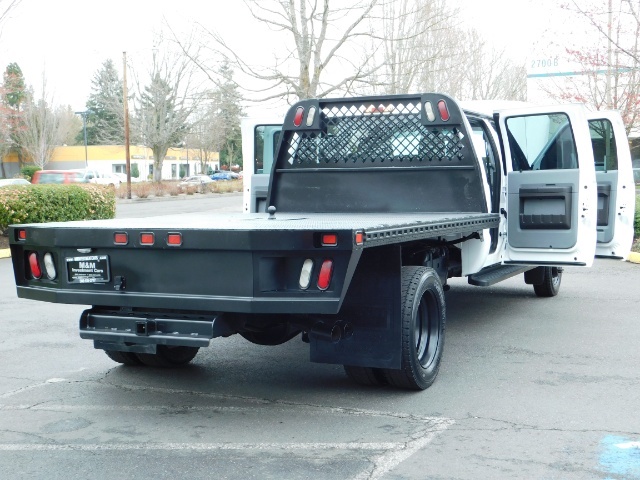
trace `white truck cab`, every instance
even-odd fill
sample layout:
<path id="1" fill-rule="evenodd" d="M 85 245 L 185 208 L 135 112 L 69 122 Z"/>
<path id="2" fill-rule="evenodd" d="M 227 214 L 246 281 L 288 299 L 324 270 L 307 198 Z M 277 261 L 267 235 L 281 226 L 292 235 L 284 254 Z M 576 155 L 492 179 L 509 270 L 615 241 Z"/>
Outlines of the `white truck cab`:
<path id="1" fill-rule="evenodd" d="M 470 275 L 493 265 L 520 265 L 591 266 L 594 256 L 627 259 L 632 245 L 635 196 L 631 158 L 623 123 L 619 113 L 614 111 L 589 112 L 581 105 L 531 106 L 522 102 L 486 102 L 462 103 L 474 136 L 473 145 L 484 177 L 488 211 L 501 212 L 501 225 L 498 231 L 485 231 L 483 238 L 462 243 L 462 275 Z M 283 118 L 273 117 L 245 118 L 242 123 L 243 158 L 245 174 L 243 209 L 246 214 L 265 210 L 272 164 L 275 157 Z"/>

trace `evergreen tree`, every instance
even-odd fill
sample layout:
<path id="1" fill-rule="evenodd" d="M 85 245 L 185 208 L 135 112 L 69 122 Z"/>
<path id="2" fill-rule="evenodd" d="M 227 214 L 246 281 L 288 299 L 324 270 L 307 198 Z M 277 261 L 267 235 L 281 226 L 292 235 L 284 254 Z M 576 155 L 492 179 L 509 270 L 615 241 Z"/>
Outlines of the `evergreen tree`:
<path id="1" fill-rule="evenodd" d="M 86 104 L 87 113 L 87 145 L 108 144 L 124 144 L 123 85 L 112 60 L 108 58 L 94 75 L 92 82 L 92 91 Z M 76 137 L 77 144 L 84 144 L 84 134 L 82 130 Z"/>
<path id="2" fill-rule="evenodd" d="M 224 61 L 219 70 L 221 81 L 214 93 L 214 100 L 216 111 L 216 125 L 221 131 L 222 142 L 220 148 L 220 161 L 221 165 L 228 165 L 230 169 L 232 165 L 238 164 L 242 165 L 241 144 L 241 137 L 240 120 L 243 113 L 242 108 L 240 104 L 241 96 L 238 92 L 238 87 L 233 78 L 234 73 L 228 61 Z"/>
<path id="3" fill-rule="evenodd" d="M 3 78 L 1 105 L 2 127 L 2 151 L 0 154 L 3 158 L 5 152 L 15 152 L 18 157 L 20 167 L 22 167 L 24 160 L 24 152 L 21 143 L 20 133 L 25 127 L 25 118 L 24 105 L 27 100 L 28 94 L 23 74 L 17 63 L 10 63 L 6 68 Z M 4 164 L 2 161 L 2 175 L 5 175 L 4 168 Z"/>
<path id="4" fill-rule="evenodd" d="M 21 106 L 27 95 L 26 87 L 23 74 L 18 64 L 14 62 L 8 65 L 4 73 L 3 79 L 5 92 L 4 93 L 4 102 L 10 107 L 19 112 Z"/>

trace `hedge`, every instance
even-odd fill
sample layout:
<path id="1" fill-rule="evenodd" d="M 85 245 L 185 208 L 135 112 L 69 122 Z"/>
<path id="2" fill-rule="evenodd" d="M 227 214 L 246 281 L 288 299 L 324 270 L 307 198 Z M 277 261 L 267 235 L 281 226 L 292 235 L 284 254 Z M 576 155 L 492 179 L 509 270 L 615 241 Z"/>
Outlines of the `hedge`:
<path id="1" fill-rule="evenodd" d="M 80 220 L 107 219 L 115 217 L 115 194 L 114 189 L 107 186 L 95 185 L 19 185 L 0 188 L 0 233 L 5 234 L 10 224 L 51 222 Z"/>

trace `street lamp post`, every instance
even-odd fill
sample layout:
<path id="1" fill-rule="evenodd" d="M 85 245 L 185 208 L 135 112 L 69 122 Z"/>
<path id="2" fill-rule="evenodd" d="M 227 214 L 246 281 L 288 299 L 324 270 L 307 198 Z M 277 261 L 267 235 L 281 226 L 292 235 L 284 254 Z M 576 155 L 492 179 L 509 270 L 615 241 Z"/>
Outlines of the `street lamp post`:
<path id="1" fill-rule="evenodd" d="M 85 168 L 88 168 L 88 161 L 87 142 L 87 138 L 86 121 L 88 114 L 92 112 L 90 110 L 86 110 L 86 111 L 75 112 L 75 114 L 79 115 L 82 117 L 83 123 L 84 145 L 85 151 Z"/>

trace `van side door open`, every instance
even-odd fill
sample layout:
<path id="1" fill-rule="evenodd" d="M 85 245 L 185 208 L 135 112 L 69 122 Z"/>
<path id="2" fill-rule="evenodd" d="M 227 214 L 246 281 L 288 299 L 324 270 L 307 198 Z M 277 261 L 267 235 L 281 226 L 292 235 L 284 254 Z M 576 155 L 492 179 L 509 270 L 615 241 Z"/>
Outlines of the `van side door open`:
<path id="1" fill-rule="evenodd" d="M 635 188 L 633 178 L 632 162 L 625 129 L 618 111 L 599 111 L 588 114 L 591 141 L 593 146 L 598 195 L 596 256 L 626 259 L 630 252 L 634 234 L 633 230 L 635 202 Z"/>
<path id="2" fill-rule="evenodd" d="M 502 263 L 507 264 L 538 265 L 568 265 L 591 266 L 595 252 L 596 238 L 596 198 L 597 192 L 591 139 L 585 110 L 579 105 L 563 105 L 551 111 L 547 108 L 539 107 L 504 110 L 496 112 L 496 122 L 499 126 L 507 173 L 506 192 L 507 240 Z"/>

